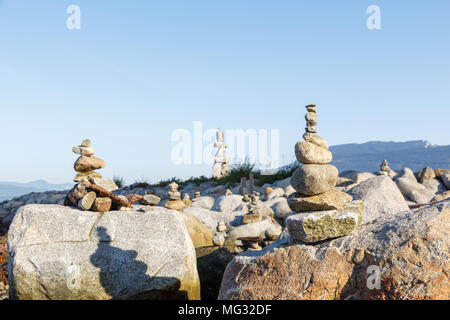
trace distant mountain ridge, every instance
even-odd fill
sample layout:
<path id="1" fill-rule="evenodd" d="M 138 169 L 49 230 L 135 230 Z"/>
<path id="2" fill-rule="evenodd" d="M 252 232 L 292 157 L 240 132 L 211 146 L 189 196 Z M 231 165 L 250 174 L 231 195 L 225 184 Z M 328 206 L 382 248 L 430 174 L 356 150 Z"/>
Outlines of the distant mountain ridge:
<path id="1" fill-rule="evenodd" d="M 68 190 L 73 187 L 73 184 L 51 184 L 43 180 L 38 180 L 26 183 L 10 182 L 0 182 L 0 202 L 7 200 L 26 194 L 34 192 L 57 191 Z"/>
<path id="2" fill-rule="evenodd" d="M 330 151 L 334 154 L 332 164 L 336 166 L 340 172 L 350 170 L 373 172 L 378 171 L 383 160 L 387 160 L 390 164 L 390 168 L 394 170 L 400 170 L 407 167 L 416 172 L 426 166 L 430 166 L 434 169 L 439 168 L 446 169 L 450 168 L 450 145 L 444 146 L 438 146 L 423 140 L 400 142 L 387 142 L 373 141 L 360 144 L 345 144 L 330 147 Z"/>

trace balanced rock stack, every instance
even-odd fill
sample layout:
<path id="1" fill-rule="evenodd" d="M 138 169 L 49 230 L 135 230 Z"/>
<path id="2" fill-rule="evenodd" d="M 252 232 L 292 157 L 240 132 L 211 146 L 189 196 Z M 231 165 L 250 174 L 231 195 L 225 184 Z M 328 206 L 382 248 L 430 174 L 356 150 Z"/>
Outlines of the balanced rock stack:
<path id="1" fill-rule="evenodd" d="M 186 207 L 186 203 L 181 200 L 181 195 L 179 191 L 178 193 L 178 185 L 176 182 L 172 182 L 169 186 L 169 191 L 168 193 L 169 197 L 169 201 L 168 201 L 163 205 L 167 208 L 173 210 L 181 210 Z"/>
<path id="2" fill-rule="evenodd" d="M 71 150 L 75 153 L 81 156 L 75 161 L 74 168 L 77 173 L 74 179 L 74 182 L 79 182 L 83 180 L 98 179 L 102 178 L 102 175 L 94 171 L 98 169 L 104 168 L 106 165 L 105 161 L 99 158 L 92 156 L 95 154 L 95 150 L 91 146 L 91 142 L 89 139 L 85 139 L 79 146 L 74 146 Z"/>
<path id="3" fill-rule="evenodd" d="M 286 225 L 291 236 L 296 239 L 306 243 L 311 243 L 347 235 L 354 231 L 361 224 L 364 207 L 362 201 L 353 201 L 351 196 L 334 188 L 338 177 L 338 169 L 329 163 L 332 159 L 332 154 L 328 149 L 328 144 L 325 139 L 317 135 L 316 123 L 317 117 L 316 105 L 308 105 L 306 108 L 308 112 L 305 117 L 307 123 L 306 132 L 303 136 L 305 141 L 299 141 L 294 148 L 297 160 L 304 164 L 297 169 L 291 178 L 291 184 L 297 192 L 288 197 L 289 207 L 295 212 L 286 219 Z"/>
<path id="4" fill-rule="evenodd" d="M 77 173 L 73 181 L 78 182 L 68 193 L 63 205 L 75 207 L 81 210 L 86 211 L 106 212 L 112 209 L 118 210 L 123 207 L 131 207 L 130 203 L 126 198 L 122 199 L 111 192 L 119 189 L 114 181 L 109 179 L 102 179 L 102 176 L 93 170 L 101 169 L 107 165 L 103 160 L 93 156 L 95 151 L 91 146 L 91 142 L 88 138 L 78 146 L 73 147 L 72 151 L 80 156 L 74 164 L 74 168 Z"/>
<path id="5" fill-rule="evenodd" d="M 384 175 L 389 176 L 391 169 L 389 168 L 389 164 L 387 160 L 385 160 L 381 163 L 380 167 L 380 171 L 376 174 L 380 175 Z"/>

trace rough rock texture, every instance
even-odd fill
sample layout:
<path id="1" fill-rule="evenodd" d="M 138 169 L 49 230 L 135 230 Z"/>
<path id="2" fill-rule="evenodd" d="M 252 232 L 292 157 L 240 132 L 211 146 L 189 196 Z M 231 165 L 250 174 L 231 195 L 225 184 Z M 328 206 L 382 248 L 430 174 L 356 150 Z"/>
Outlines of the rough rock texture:
<path id="1" fill-rule="evenodd" d="M 354 232 L 357 227 L 362 223 L 362 216 L 364 209 L 363 201 L 354 201 L 346 204 L 342 209 L 338 210 L 316 211 L 291 214 L 286 220 L 286 226 L 291 236 L 297 240 L 307 243 L 312 243 L 332 238 L 344 236 Z"/>
<path id="2" fill-rule="evenodd" d="M 291 184 L 296 191 L 302 194 L 307 195 L 314 195 L 322 193 L 331 190 L 335 185 L 337 180 L 338 174 L 337 168 L 332 165 L 326 165 L 308 164 L 300 167 L 295 171 L 291 178 Z"/>
<path id="3" fill-rule="evenodd" d="M 305 196 L 298 193 L 292 194 L 288 199 L 288 203 L 291 210 L 299 212 L 312 211 L 330 210 L 339 209 L 343 208 L 346 203 L 352 201 L 352 196 L 346 193 L 333 189 L 318 195 L 312 196 Z"/>
<path id="4" fill-rule="evenodd" d="M 450 200 L 409 212 L 405 212 L 395 216 L 384 216 L 370 223 L 360 226 L 352 235 L 315 245 L 304 245 L 295 242 L 291 239 L 279 240 L 259 252 L 245 252 L 234 258 L 228 265 L 224 274 L 218 299 L 252 299 L 256 300 L 287 299 L 321 300 L 336 299 L 450 299 L 450 261 L 449 257 L 450 233 Z M 376 275 L 369 266 L 379 267 L 380 273 L 380 289 L 367 286 L 375 283 Z"/>
<path id="5" fill-rule="evenodd" d="M 350 190 L 349 193 L 353 198 L 355 200 L 362 200 L 365 207 L 363 217 L 363 224 L 378 218 L 379 217 L 388 214 L 394 214 L 410 210 L 403 196 L 392 179 L 386 176 L 378 176 L 362 182 Z"/>
<path id="6" fill-rule="evenodd" d="M 420 183 L 418 183 L 411 169 L 405 168 L 397 175 L 396 179 L 396 183 L 402 194 L 407 197 L 412 201 L 419 204 L 423 204 L 427 203 L 431 201 L 435 194 Z"/>
<path id="7" fill-rule="evenodd" d="M 315 144 L 305 141 L 299 141 L 295 146 L 295 154 L 298 161 L 302 163 L 309 164 L 326 164 L 332 161 L 332 153 L 328 149 L 318 146 Z"/>
<path id="8" fill-rule="evenodd" d="M 196 248 L 208 246 L 212 246 L 212 234 L 211 230 L 204 225 L 199 219 L 185 212 L 180 212 L 180 215 L 183 217 L 185 225 L 192 240 L 194 247 Z"/>
<path id="9" fill-rule="evenodd" d="M 102 214 L 88 211 L 84 212 L 72 208 L 53 205 L 30 205 L 21 208 L 11 224 L 8 235 L 10 299 L 48 299 L 52 300 L 83 299 L 103 300 L 108 299 L 200 299 L 199 277 L 197 272 L 195 250 L 182 218 L 177 212 L 159 208 L 149 214 L 132 211 L 123 212 L 119 211 Z"/>

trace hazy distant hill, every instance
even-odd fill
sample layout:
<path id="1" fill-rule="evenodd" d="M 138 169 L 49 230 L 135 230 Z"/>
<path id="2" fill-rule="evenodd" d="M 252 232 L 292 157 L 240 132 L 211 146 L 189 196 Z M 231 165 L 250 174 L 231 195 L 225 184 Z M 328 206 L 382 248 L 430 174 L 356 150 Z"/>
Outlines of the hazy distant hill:
<path id="1" fill-rule="evenodd" d="M 44 180 L 37 180 L 28 183 L 6 182 L 0 182 L 0 202 L 11 199 L 15 197 L 34 192 L 54 191 L 69 190 L 74 184 L 50 184 Z"/>
<path id="2" fill-rule="evenodd" d="M 359 144 L 346 144 L 329 147 L 333 154 L 333 159 L 332 163 L 338 168 L 340 172 L 347 170 L 352 170 L 374 172 L 379 170 L 380 163 L 385 159 L 390 163 L 391 170 L 399 170 L 408 167 L 415 171 L 417 171 L 426 166 L 430 166 L 434 169 L 439 168 L 447 169 L 450 168 L 450 146 L 437 146 L 425 141 L 420 141 L 396 142 L 382 142 L 376 141 Z"/>

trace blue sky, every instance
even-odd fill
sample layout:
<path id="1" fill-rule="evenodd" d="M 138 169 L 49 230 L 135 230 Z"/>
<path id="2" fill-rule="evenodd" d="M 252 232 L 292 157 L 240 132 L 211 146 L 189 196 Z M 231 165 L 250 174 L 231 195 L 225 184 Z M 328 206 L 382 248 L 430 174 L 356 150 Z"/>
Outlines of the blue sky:
<path id="1" fill-rule="evenodd" d="M 450 1 L 293 1 L 236 0 L 142 1 L 42 1 L 0 0 L 0 136 L 1 142 L 0 181 L 28 181 L 43 178 L 53 183 L 70 182 L 75 174 L 72 166 L 76 158 L 70 149 L 87 137 L 91 138 L 97 155 L 106 161 L 107 167 L 100 171 L 106 178 L 121 174 L 129 184 L 138 179 L 157 180 L 174 176 L 185 177 L 211 174 L 211 164 L 193 165 L 176 165 L 171 162 L 172 134 L 178 128 L 193 130 L 193 121 L 201 120 L 204 128 L 280 129 L 280 161 L 288 162 L 294 159 L 293 145 L 301 138 L 304 128 L 305 104 L 316 103 L 319 111 L 318 126 L 319 134 L 327 139 L 330 145 L 377 140 L 386 141 L 427 140 L 439 145 L 449 145 L 450 93 Z M 67 7 L 74 4 L 81 8 L 81 30 L 66 29 Z M 381 30 L 367 30 L 367 7 L 376 4 L 381 8 Z"/>

